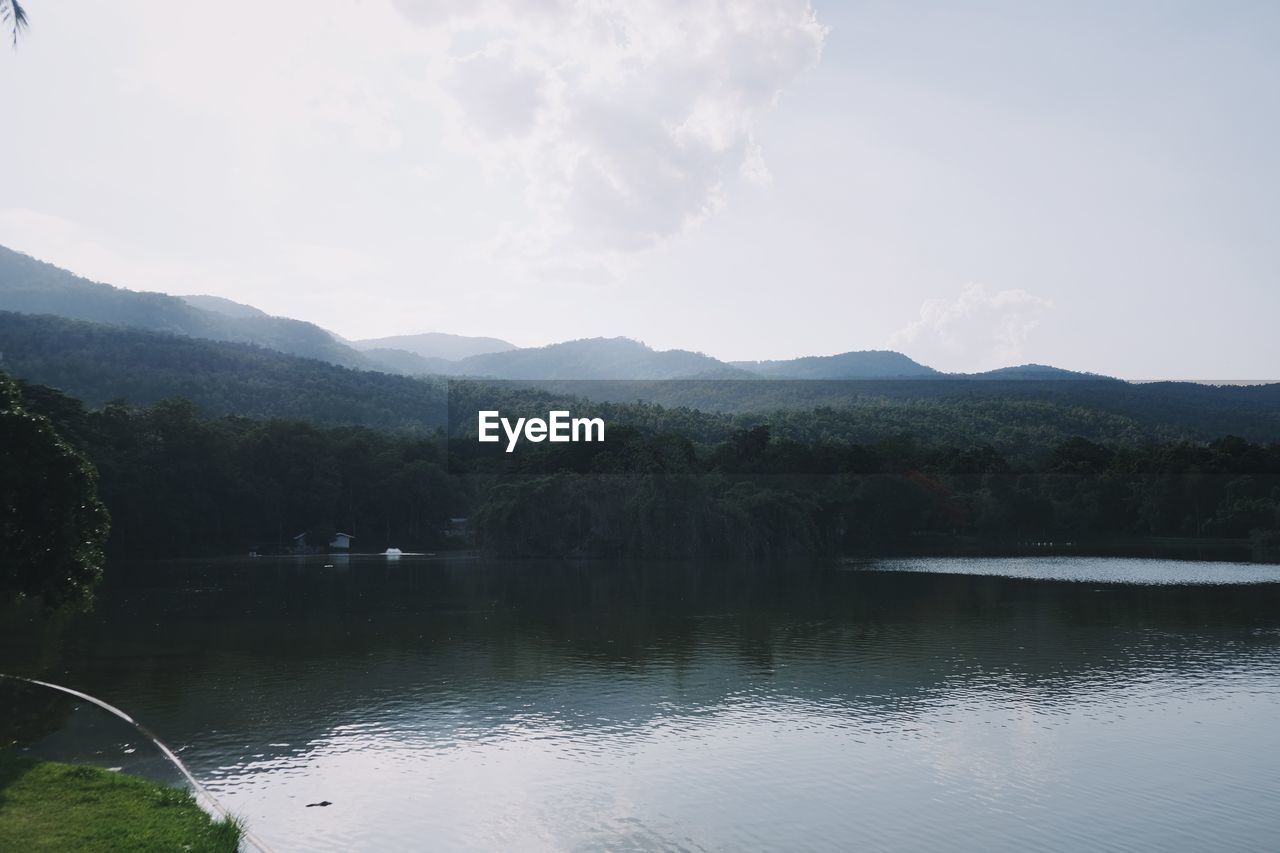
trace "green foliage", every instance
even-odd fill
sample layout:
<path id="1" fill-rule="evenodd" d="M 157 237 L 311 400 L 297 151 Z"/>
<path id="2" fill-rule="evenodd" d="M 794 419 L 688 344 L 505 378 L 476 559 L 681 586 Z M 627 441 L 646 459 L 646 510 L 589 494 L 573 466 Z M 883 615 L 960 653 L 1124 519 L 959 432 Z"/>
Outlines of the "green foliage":
<path id="1" fill-rule="evenodd" d="M 97 475 L 92 465 L 60 437 L 47 417 L 27 411 L 17 386 L 6 375 L 0 373 L 0 594 L 37 596 L 54 604 L 88 597 L 100 574 L 103 545 L 110 520 L 97 495 Z"/>
<path id="2" fill-rule="evenodd" d="M 187 791 L 171 788 L 131 775 L 84 766 L 37 761 L 0 751 L 0 849 L 18 851 L 120 850 L 165 852 L 179 850 L 207 853 L 234 853 L 238 848 L 242 831 L 233 821 L 215 821 L 204 812 Z"/>
<path id="3" fill-rule="evenodd" d="M 984 441 L 965 436 L 965 413 L 985 420 L 984 406 L 1009 414 L 999 401 L 922 403 L 921 433 L 899 430 L 897 418 L 867 423 L 863 409 L 784 410 L 768 415 L 724 415 L 638 403 L 590 403 L 528 387 L 452 382 L 450 437 L 316 425 L 296 420 L 209 417 L 186 400 L 166 400 L 141 409 L 114 403 L 94 412 L 52 389 L 25 386 L 26 397 L 95 462 L 101 473 L 101 492 L 115 519 L 112 554 L 156 556 L 284 550 L 301 531 L 353 533 L 359 550 L 441 547 L 459 541 L 445 535 L 450 517 L 467 516 L 481 546 L 503 555 L 766 559 L 804 555 L 917 550 L 960 541 L 994 547 L 1032 541 L 1104 542 L 1119 538 L 1148 537 L 1253 540 L 1268 554 L 1269 532 L 1280 529 L 1280 446 L 1230 436 L 1214 440 L 1108 441 L 1063 433 L 1077 421 L 1052 422 L 1055 406 L 1024 400 L 1027 432 L 1004 448 L 997 428 Z M 543 415 L 552 407 L 603 417 L 609 425 L 604 443 L 526 444 L 508 454 L 501 445 L 476 443 L 474 413 L 478 408 L 499 408 L 506 416 Z"/>
<path id="4" fill-rule="evenodd" d="M 1136 448 L 1104 446 L 1076 436 L 1034 455 L 1038 461 L 1014 464 L 988 444 L 963 448 L 921 445 L 908 435 L 887 436 L 870 445 L 774 439 L 768 424 L 732 432 L 721 440 L 694 444 L 682 435 L 616 428 L 593 456 L 543 448 L 495 459 L 480 456 L 471 442 L 451 445 L 464 467 L 489 469 L 497 479 L 477 493 L 476 531 L 481 544 L 505 555 L 774 558 L 783 556 L 917 550 L 946 541 L 1012 545 L 1033 541 L 1090 542 L 1151 537 L 1256 540 L 1262 555 L 1280 526 L 1280 444 L 1256 445 L 1232 436 L 1206 444 L 1172 442 Z"/>
<path id="5" fill-rule="evenodd" d="M 362 549 L 430 547 L 439 544 L 451 513 L 467 506 L 462 482 L 444 475 L 440 436 L 380 432 L 358 427 L 325 428 L 299 421 L 204 417 L 188 400 L 166 400 L 141 409 L 114 403 L 92 412 L 56 391 L 27 386 L 27 392 L 94 461 L 100 473 L 100 495 L 112 511 L 113 523 L 108 549 L 113 556 L 171 556 L 282 551 L 292 547 L 294 535 L 308 531 L 311 545 L 325 545 L 335 530 L 353 534 Z"/>
<path id="6" fill-rule="evenodd" d="M 1073 437 L 1108 446 L 1138 446 L 1154 442 L 1202 443 L 1230 433 L 1256 443 L 1280 441 L 1280 384 L 1248 387 L 1216 387 L 1182 383 L 1131 384 L 1112 380 L 1083 379 L 1062 381 L 922 379 L 895 381 L 835 382 L 775 381 L 569 382 L 507 382 L 449 381 L 450 436 L 474 436 L 477 409 L 496 409 L 508 416 L 545 415 L 550 408 L 571 409 L 576 416 L 602 416 L 609 424 L 680 435 L 699 444 L 723 441 L 736 432 L 767 424 L 773 440 L 804 445 L 871 445 L 897 435 L 910 435 L 922 448 L 990 446 L 1012 464 L 1044 465 L 1044 454 Z"/>

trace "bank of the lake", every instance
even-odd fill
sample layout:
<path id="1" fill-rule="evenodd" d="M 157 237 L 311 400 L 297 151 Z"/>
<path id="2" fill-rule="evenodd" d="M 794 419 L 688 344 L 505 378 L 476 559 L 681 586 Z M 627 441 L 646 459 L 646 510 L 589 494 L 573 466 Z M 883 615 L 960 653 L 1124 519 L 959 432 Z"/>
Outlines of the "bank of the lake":
<path id="1" fill-rule="evenodd" d="M 80 851 L 127 851 L 163 853 L 180 850 L 196 853 L 234 853 L 238 847 L 242 830 L 232 821 L 212 819 L 188 792 L 130 775 L 89 766 L 34 760 L 0 749 L 0 850 L 69 853 Z"/>

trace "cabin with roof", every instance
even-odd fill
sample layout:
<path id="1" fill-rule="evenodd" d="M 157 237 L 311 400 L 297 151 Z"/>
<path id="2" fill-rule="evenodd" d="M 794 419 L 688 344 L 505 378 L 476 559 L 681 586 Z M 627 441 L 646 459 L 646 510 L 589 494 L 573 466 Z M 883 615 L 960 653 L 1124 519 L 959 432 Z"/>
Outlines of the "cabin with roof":
<path id="1" fill-rule="evenodd" d="M 351 534 L 339 532 L 333 535 L 326 548 L 322 546 L 313 546 L 308 543 L 308 532 L 302 532 L 293 537 L 294 546 L 291 551 L 296 554 L 310 554 L 321 553 L 326 550 L 333 551 L 350 552 L 351 542 L 355 537 Z"/>

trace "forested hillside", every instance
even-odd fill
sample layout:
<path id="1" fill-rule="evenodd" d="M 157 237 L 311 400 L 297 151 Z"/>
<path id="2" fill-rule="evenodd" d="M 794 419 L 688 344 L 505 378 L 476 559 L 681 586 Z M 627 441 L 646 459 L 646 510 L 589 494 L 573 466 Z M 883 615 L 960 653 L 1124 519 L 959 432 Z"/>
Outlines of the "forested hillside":
<path id="1" fill-rule="evenodd" d="M 732 362 L 734 366 L 765 377 L 796 379 L 844 379 L 924 377 L 941 375 L 937 370 L 920 364 L 900 353 L 889 351 L 862 351 L 822 357 L 808 357 L 786 360 Z"/>
<path id="2" fill-rule="evenodd" d="M 448 371 L 451 375 L 505 379 L 652 379 L 657 380 L 697 377 L 751 378 L 751 374 L 733 367 L 704 354 L 680 350 L 657 351 L 638 341 L 625 338 L 592 338 L 559 343 L 543 347 L 520 349 L 472 356 L 455 362 Z"/>
<path id="3" fill-rule="evenodd" d="M 434 332 L 393 336 L 349 342 L 311 323 L 269 315 L 252 306 L 214 295 L 172 296 L 162 293 L 138 292 L 96 282 L 0 246 L 0 310 L 49 315 L 213 340 L 256 344 L 270 349 L 350 367 L 404 374 L 543 381 L 582 380 L 759 379 L 790 380 L 897 380 L 912 379 L 1027 380 L 1100 379 L 1094 376 L 1041 365 L 1022 365 L 969 375 L 944 373 L 892 351 L 872 350 L 772 361 L 724 362 L 703 353 L 684 350 L 656 350 L 639 341 L 623 337 L 572 340 L 540 347 L 518 348 L 498 338 L 461 336 Z M 732 412 L 757 409 L 768 402 L 749 397 L 748 402 L 721 407 Z M 822 404 L 817 398 L 806 398 L 806 405 Z"/>
<path id="4" fill-rule="evenodd" d="M 223 314 L 230 317 L 242 318 L 249 317 L 263 317 L 270 316 L 261 310 L 253 306 L 241 303 L 222 297 L 210 295 L 180 295 L 179 298 L 188 304 L 206 311 Z"/>
<path id="5" fill-rule="evenodd" d="M 909 434 L 925 445 L 987 444 L 1018 459 L 1070 437 L 1133 446 L 1156 441 L 1205 441 L 1230 433 L 1259 443 L 1280 440 L 1280 385 L 1219 387 L 1182 383 L 1131 384 L 1114 380 L 1066 381 L 927 380 L 824 382 L 755 379 L 634 382 L 534 382 L 452 381 L 456 412 L 473 419 L 479 407 L 544 414 L 557 400 L 576 410 L 602 413 L 613 422 L 679 432 L 696 440 L 718 440 L 733 430 L 769 422 L 776 436 L 807 442 L 825 440 L 865 442 L 887 435 Z M 396 430 L 429 430 L 445 423 L 446 385 L 442 382 L 350 369 L 254 347 L 39 316 L 0 312 L 0 367 L 18 378 L 59 388 L 94 405 L 121 397 L 139 405 L 174 397 L 189 399 L 206 414 L 298 418 L 323 425 L 357 425 Z"/>
<path id="6" fill-rule="evenodd" d="M 44 316 L 0 312 L 0 368 L 17 378 L 54 387 L 96 406 L 116 398 L 142 405 L 169 398 L 186 398 L 206 414 L 299 418 L 316 424 L 368 426 L 391 430 L 428 431 L 444 422 L 444 385 L 386 373 L 354 370 L 250 345 L 220 342 Z"/>
<path id="7" fill-rule="evenodd" d="M 768 422 L 782 435 L 806 441 L 828 438 L 863 442 L 887 434 L 911 433 L 923 442 L 950 444 L 989 443 L 1005 452 L 1022 453 L 1074 435 L 1123 445 L 1165 440 L 1207 440 L 1228 433 L 1263 442 L 1280 440 L 1280 385 L 1218 387 L 1188 383 L 1133 384 L 1115 380 L 991 380 L 947 378 L 935 379 L 840 381 L 773 380 L 567 381 L 449 383 L 451 387 L 493 397 L 485 408 L 519 403 L 502 399 L 504 394 L 540 389 L 552 398 L 585 399 L 614 406 L 600 409 L 629 419 L 692 417 L 680 430 L 701 433 L 707 423 L 728 423 L 739 427 Z M 718 418 L 693 417 L 692 412 L 723 415 Z M 649 405 L 628 407 L 640 400 Z"/>
<path id="8" fill-rule="evenodd" d="M 373 368 L 372 362 L 316 325 L 293 319 L 243 312 L 230 313 L 197 306 L 202 298 L 208 307 L 210 297 L 195 297 L 197 304 L 162 293 L 132 291 L 85 279 L 52 265 L 0 246 L 0 310 L 50 315 L 215 340 L 252 343 L 283 352 L 347 366 Z"/>

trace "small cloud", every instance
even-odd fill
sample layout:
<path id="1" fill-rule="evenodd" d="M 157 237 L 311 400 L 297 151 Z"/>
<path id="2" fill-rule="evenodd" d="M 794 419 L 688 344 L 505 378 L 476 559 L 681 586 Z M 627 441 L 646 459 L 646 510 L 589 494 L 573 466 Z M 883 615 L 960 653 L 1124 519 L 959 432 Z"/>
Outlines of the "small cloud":
<path id="1" fill-rule="evenodd" d="M 892 348 L 909 349 L 912 356 L 945 370 L 960 371 L 980 371 L 1023 361 L 1026 344 L 1046 313 L 1055 308 L 1051 301 L 1022 289 L 1009 289 L 991 292 L 982 284 L 970 284 L 954 299 L 929 299 L 921 305 L 919 318 L 892 335 L 888 344 Z"/>
<path id="2" fill-rule="evenodd" d="M 763 156 L 762 148 L 752 140 L 748 145 L 740 169 L 741 174 L 750 182 L 759 185 L 769 185 L 772 181 L 772 174 Z"/>

